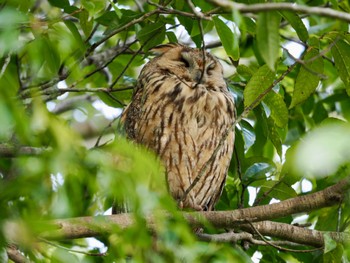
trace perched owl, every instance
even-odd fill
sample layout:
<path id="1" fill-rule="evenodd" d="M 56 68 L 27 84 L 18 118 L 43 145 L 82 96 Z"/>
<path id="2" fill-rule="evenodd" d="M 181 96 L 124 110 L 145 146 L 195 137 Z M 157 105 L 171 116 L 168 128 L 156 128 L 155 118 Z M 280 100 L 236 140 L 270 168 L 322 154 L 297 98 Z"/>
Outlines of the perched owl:
<path id="1" fill-rule="evenodd" d="M 216 58 L 200 49 L 194 49 L 178 44 L 164 44 L 151 49 L 157 56 L 145 65 L 140 74 L 131 102 L 123 113 L 122 118 L 127 135 L 131 140 L 144 145 L 158 154 L 166 169 L 166 175 L 169 191 L 181 207 L 199 210 L 212 210 L 219 198 L 224 186 L 232 154 L 234 141 L 234 133 L 231 129 L 223 144 L 201 178 L 185 196 L 184 194 L 209 160 L 228 128 L 232 126 L 235 116 L 234 102 L 223 77 L 223 68 Z"/>

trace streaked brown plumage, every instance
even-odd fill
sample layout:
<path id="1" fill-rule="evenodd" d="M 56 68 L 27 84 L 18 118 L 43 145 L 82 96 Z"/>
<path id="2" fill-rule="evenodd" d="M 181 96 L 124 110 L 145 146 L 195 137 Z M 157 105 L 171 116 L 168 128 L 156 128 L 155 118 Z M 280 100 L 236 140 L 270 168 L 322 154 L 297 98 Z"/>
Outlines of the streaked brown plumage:
<path id="1" fill-rule="evenodd" d="M 215 158 L 203 175 L 190 192 L 184 197 L 185 192 L 212 155 L 227 129 L 232 125 L 235 117 L 234 102 L 223 77 L 223 70 L 219 61 L 207 52 L 203 60 L 203 51 L 199 49 L 194 49 L 178 44 L 167 44 L 155 47 L 153 51 L 159 55 L 146 64 L 142 70 L 131 102 L 124 112 L 122 117 L 128 137 L 136 142 L 144 145 L 156 152 L 160 157 L 165 166 L 169 191 L 176 200 L 181 202 L 181 206 L 201 210 L 212 210 L 220 196 L 224 185 L 233 149 L 234 135 L 232 129 L 217 153 Z"/>

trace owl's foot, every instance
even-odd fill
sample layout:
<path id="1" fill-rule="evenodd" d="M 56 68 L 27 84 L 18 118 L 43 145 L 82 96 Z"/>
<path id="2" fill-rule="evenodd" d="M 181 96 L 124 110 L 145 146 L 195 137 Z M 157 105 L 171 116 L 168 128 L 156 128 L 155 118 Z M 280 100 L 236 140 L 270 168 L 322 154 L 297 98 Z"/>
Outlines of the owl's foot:
<path id="1" fill-rule="evenodd" d="M 180 200 L 177 201 L 178 207 L 181 210 L 187 209 L 191 209 L 197 211 L 205 211 L 207 210 L 206 207 L 203 207 L 192 201 L 193 202 L 188 202 Z"/>

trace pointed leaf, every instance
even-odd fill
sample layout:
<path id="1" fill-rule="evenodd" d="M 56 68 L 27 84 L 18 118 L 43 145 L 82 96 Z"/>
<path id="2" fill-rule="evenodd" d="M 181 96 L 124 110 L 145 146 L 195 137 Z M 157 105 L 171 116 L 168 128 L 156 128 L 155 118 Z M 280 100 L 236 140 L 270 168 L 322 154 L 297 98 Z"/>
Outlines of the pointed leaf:
<path id="1" fill-rule="evenodd" d="M 325 249 L 324 248 L 324 253 L 327 253 L 333 250 L 337 247 L 337 243 L 332 238 L 329 233 L 324 233 L 323 235 L 324 239 Z"/>
<path id="2" fill-rule="evenodd" d="M 257 25 L 257 43 L 259 51 L 262 57 L 271 70 L 274 71 L 275 69 L 275 63 L 279 55 L 279 48 L 280 50 L 279 41 L 279 33 L 280 15 L 276 12 L 264 12 L 259 14 Z"/>
<path id="3" fill-rule="evenodd" d="M 89 17 L 89 12 L 86 10 L 82 10 L 79 14 L 80 24 L 83 31 L 85 35 L 85 36 L 89 36 L 92 30 L 94 21 L 92 17 Z"/>
<path id="4" fill-rule="evenodd" d="M 243 181 L 246 182 L 250 181 L 251 179 L 255 180 L 263 178 L 265 178 L 267 173 L 271 173 L 275 171 L 276 168 L 274 164 L 259 162 L 261 163 L 255 163 L 249 167 L 248 167 L 243 176 Z"/>
<path id="5" fill-rule="evenodd" d="M 268 132 L 268 136 L 270 140 L 274 146 L 279 156 L 282 157 L 282 144 L 280 136 L 277 131 L 275 123 L 273 119 L 272 118 L 268 118 L 267 121 Z"/>
<path id="6" fill-rule="evenodd" d="M 300 70 L 296 79 L 292 100 L 290 107 L 291 108 L 304 101 L 315 91 L 319 83 L 320 77 L 317 75 L 323 73 L 323 61 L 321 57 L 313 59 L 320 54 L 317 49 L 312 48 L 307 51 L 304 57 L 305 65 L 300 66 Z"/>
<path id="7" fill-rule="evenodd" d="M 250 184 L 250 186 L 255 187 L 259 187 L 260 189 L 257 197 L 260 198 L 266 196 L 266 197 L 275 198 L 280 200 L 284 200 L 290 198 L 296 197 L 297 195 L 296 191 L 291 187 L 286 184 L 282 183 L 279 181 L 273 180 L 269 180 L 264 182 L 260 181 L 256 181 Z"/>
<path id="8" fill-rule="evenodd" d="M 271 112 L 271 116 L 277 126 L 282 128 L 282 127 L 286 126 L 286 125 L 288 121 L 288 110 L 283 98 L 280 94 L 274 92 L 274 91 L 270 91 L 265 97 L 263 101 L 269 108 Z"/>
<path id="9" fill-rule="evenodd" d="M 85 45 L 83 40 L 81 36 L 77 27 L 76 28 L 76 24 L 69 20 L 65 20 L 64 23 L 70 31 L 77 42 L 82 49 L 83 49 Z"/>
<path id="10" fill-rule="evenodd" d="M 53 6 L 61 8 L 65 8 L 65 7 L 70 5 L 69 0 L 48 0 L 49 3 Z"/>
<path id="11" fill-rule="evenodd" d="M 280 12 L 283 16 L 290 24 L 296 32 L 299 38 L 304 42 L 306 42 L 309 37 L 308 32 L 304 24 L 299 16 L 295 13 L 287 11 L 282 11 Z"/>
<path id="12" fill-rule="evenodd" d="M 244 90 L 244 106 L 246 107 L 253 106 L 253 108 L 259 104 L 252 105 L 259 96 L 271 86 L 274 80 L 275 74 L 271 71 L 267 65 L 263 65 L 263 66 L 258 69 L 258 70 L 252 77 L 248 83 Z M 260 100 L 261 101 L 262 97 Z"/>
<path id="13" fill-rule="evenodd" d="M 159 44 L 164 40 L 165 36 L 165 27 L 164 23 L 160 22 L 155 23 L 149 24 L 141 29 L 137 34 L 137 36 L 140 41 L 144 46 L 144 49 L 147 50 L 154 46 L 158 45 Z"/>
<path id="14" fill-rule="evenodd" d="M 350 95 L 350 45 L 346 42 L 344 40 L 340 40 L 336 42 L 332 48 L 332 54 L 334 59 L 335 65 L 341 79 L 344 83 L 348 95 Z"/>
<path id="15" fill-rule="evenodd" d="M 254 129 L 248 121 L 242 120 L 240 123 L 241 128 L 245 144 L 245 150 L 248 150 L 254 143 L 256 139 L 256 135 L 255 134 Z"/>
<path id="16" fill-rule="evenodd" d="M 254 70 L 247 66 L 243 64 L 239 65 L 236 68 L 237 73 L 242 76 L 242 77 L 246 79 L 250 79 L 253 74 L 254 74 Z"/>
<path id="17" fill-rule="evenodd" d="M 214 16 L 213 19 L 218 35 L 227 54 L 229 56 L 235 61 L 238 61 L 240 56 L 239 51 L 239 46 L 237 34 L 235 34 L 218 16 Z"/>

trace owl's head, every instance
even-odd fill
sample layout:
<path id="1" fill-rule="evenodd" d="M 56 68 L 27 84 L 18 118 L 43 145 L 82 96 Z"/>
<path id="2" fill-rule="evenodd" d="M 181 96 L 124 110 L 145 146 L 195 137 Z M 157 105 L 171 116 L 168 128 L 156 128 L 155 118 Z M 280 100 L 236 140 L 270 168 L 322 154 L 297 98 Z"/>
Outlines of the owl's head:
<path id="1" fill-rule="evenodd" d="M 150 50 L 158 56 L 150 62 L 156 66 L 155 70 L 159 69 L 175 75 L 185 81 L 200 84 L 207 84 L 216 83 L 224 81 L 223 76 L 223 70 L 222 66 L 218 60 L 208 52 L 204 52 L 200 49 L 191 48 L 183 45 L 171 43 L 157 46 Z"/>

